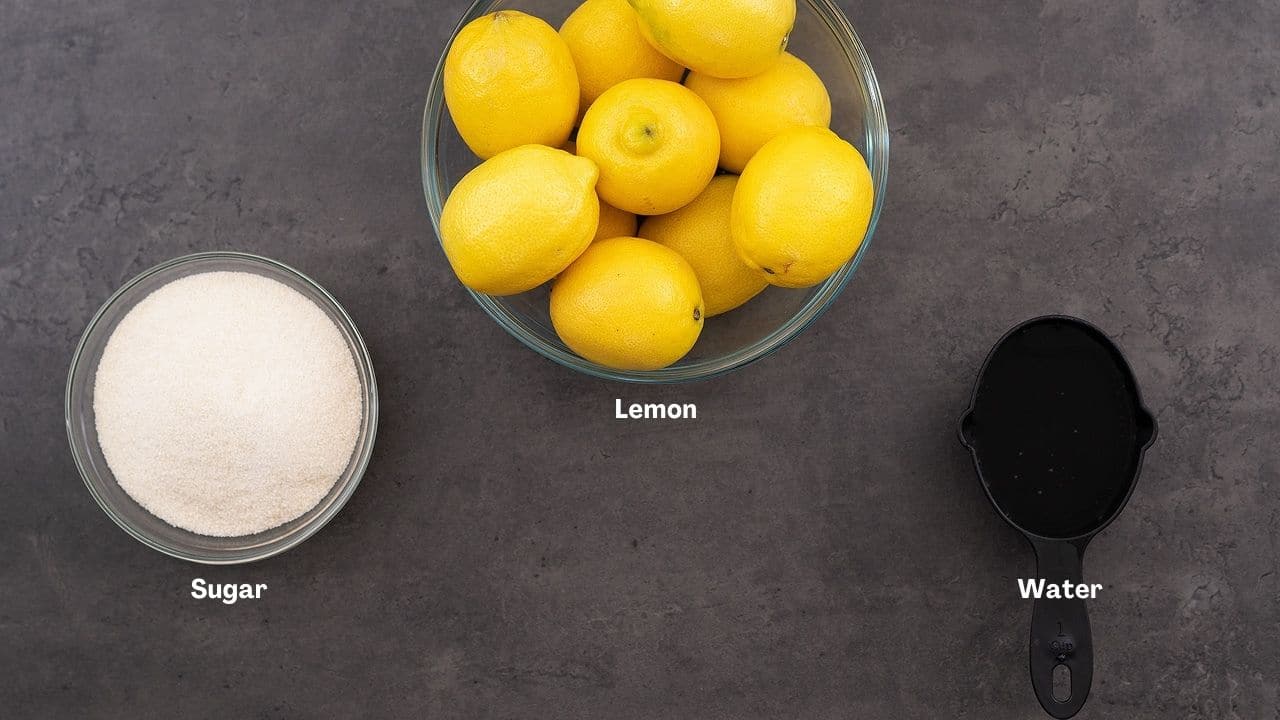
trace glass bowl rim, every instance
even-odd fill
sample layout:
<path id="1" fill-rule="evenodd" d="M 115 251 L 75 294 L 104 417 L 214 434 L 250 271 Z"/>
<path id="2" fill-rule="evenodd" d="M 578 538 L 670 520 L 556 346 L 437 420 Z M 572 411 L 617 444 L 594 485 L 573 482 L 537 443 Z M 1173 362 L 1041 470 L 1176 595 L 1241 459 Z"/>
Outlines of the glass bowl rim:
<path id="1" fill-rule="evenodd" d="M 94 313 L 80 337 L 71 360 L 64 395 L 64 420 L 72 457 L 82 480 L 97 504 L 114 523 L 141 543 L 170 557 L 207 565 L 235 565 L 259 561 L 286 552 L 310 538 L 331 521 L 350 499 L 363 478 L 371 459 L 379 422 L 379 400 L 375 373 L 369 351 L 354 321 L 339 302 L 320 284 L 302 272 L 282 262 L 255 254 L 233 251 L 210 251 L 188 254 L 167 260 L 142 271 L 118 288 Z M 233 556 L 196 555 L 171 546 L 140 530 L 122 516 L 98 489 L 81 456 L 88 451 L 75 440 L 72 418 L 76 372 L 87 359 L 85 355 L 88 343 L 107 313 L 143 281 L 178 267 L 211 260 L 225 260 L 263 266 L 290 276 L 317 293 L 351 333 L 355 346 L 353 356 L 358 371 L 368 375 L 368 388 L 363 397 L 366 408 L 361 430 L 367 430 L 365 439 L 353 453 L 353 460 L 344 472 L 350 471 L 350 476 L 324 512 L 284 536 L 265 542 L 255 551 Z"/>
<path id="2" fill-rule="evenodd" d="M 503 307 L 497 298 L 463 287 L 496 323 L 527 347 L 558 364 L 598 378 L 640 384 L 662 384 L 688 382 L 719 377 L 768 356 L 794 339 L 824 314 L 846 286 L 867 254 L 882 211 L 888 182 L 889 129 L 878 81 L 869 55 L 846 14 L 830 0 L 799 0 L 816 12 L 832 32 L 854 74 L 862 81 L 866 109 L 864 136 L 871 141 L 866 158 L 876 192 L 870 220 L 856 255 L 823 283 L 796 313 L 767 335 L 729 354 L 651 371 L 627 371 L 608 368 L 546 342 L 521 319 Z M 419 160 L 423 189 L 436 238 L 440 242 L 440 218 L 443 208 L 443 191 L 436 145 L 446 110 L 443 95 L 444 61 L 461 27 L 488 12 L 499 0 L 475 0 L 452 31 L 433 73 L 424 109 Z"/>

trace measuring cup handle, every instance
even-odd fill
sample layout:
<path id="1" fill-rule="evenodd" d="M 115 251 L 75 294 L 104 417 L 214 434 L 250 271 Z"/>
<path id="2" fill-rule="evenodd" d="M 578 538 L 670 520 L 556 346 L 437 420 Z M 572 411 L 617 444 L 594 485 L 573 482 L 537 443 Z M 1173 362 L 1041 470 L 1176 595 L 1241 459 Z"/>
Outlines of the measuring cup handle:
<path id="1" fill-rule="evenodd" d="M 1090 627 L 1085 600 L 1078 597 L 1055 599 L 1040 598 L 1034 601 L 1030 641 L 1030 669 L 1033 688 L 1042 707 L 1052 717 L 1062 719 L 1074 717 L 1084 705 L 1091 687 L 1093 667 L 1093 653 Z M 1048 584 L 1060 584 L 1065 580 L 1074 586 L 1083 583 L 1082 560 L 1084 546 L 1064 541 L 1034 543 L 1038 562 L 1038 577 Z M 1059 684 L 1055 695 L 1055 673 L 1070 673 Z"/>

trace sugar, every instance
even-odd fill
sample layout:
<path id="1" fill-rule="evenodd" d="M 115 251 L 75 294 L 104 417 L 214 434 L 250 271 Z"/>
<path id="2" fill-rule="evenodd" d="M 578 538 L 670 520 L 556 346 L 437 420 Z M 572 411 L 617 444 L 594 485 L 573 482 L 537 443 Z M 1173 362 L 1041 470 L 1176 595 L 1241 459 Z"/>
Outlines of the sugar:
<path id="1" fill-rule="evenodd" d="M 244 536 L 267 530 L 300 517 L 323 500 L 351 461 L 362 418 L 362 395 L 354 358 L 338 327 L 315 302 L 279 281 L 245 272 L 208 272 L 178 279 L 154 291 L 128 312 L 112 333 L 98 366 L 94 388 L 94 412 L 99 445 L 120 487 L 148 511 L 170 524 L 205 536 Z"/>

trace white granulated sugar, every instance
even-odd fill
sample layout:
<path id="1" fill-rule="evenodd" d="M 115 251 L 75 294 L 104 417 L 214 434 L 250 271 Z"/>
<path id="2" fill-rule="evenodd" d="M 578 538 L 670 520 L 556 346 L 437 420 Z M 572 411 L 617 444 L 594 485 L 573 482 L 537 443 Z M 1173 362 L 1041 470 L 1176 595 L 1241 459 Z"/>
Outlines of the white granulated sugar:
<path id="1" fill-rule="evenodd" d="M 94 389 L 94 411 L 99 443 L 118 484 L 137 502 L 167 523 L 207 536 L 244 536 L 267 530 L 297 518 L 320 503 L 345 470 L 354 451 L 363 413 L 361 390 L 353 355 L 335 323 L 313 301 L 279 281 L 245 272 L 210 272 L 177 279 L 147 296 L 126 315 L 111 335 L 98 367 Z"/>

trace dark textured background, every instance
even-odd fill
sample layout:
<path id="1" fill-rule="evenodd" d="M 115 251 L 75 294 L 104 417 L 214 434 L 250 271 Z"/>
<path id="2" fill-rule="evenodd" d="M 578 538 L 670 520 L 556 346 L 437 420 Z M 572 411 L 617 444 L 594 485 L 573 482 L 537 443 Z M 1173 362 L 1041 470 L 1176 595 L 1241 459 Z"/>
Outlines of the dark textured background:
<path id="1" fill-rule="evenodd" d="M 1280 4 L 1260 1 L 1126 0 L 844 2 L 878 66 L 893 131 L 891 190 L 876 243 L 857 277 L 828 314 L 782 352 L 719 381 L 645 390 L 590 380 L 536 357 L 489 321 L 451 278 L 426 217 L 416 162 L 421 98 L 463 0 L 335 3 L 129 0 L 4 0 L 0 10 L 0 714 L 6 717 L 346 717 L 682 719 L 1040 718 L 1025 672 L 1029 605 L 1015 598 L 1014 578 L 1032 572 L 1029 548 L 988 509 L 953 430 L 984 352 L 1009 325 L 1040 312 L 1079 313 L 1112 332 L 1126 350 L 1163 429 L 1129 509 L 1090 549 L 1086 576 L 1108 587 L 1091 607 L 1098 646 L 1094 695 L 1082 718 L 1280 718 L 1279 320 L 1280 226 Z M 378 450 L 359 492 L 331 526 L 289 554 L 246 568 L 203 569 L 151 552 L 116 528 L 86 493 L 67 453 L 60 396 L 72 348 L 90 315 L 126 278 L 167 257 L 215 247 L 264 252 L 313 274 L 347 305 L 373 349 L 384 402 Z M 701 419 L 687 424 L 621 424 L 611 419 L 613 398 L 698 402 Z M 271 584 L 266 600 L 227 607 L 188 598 L 191 577 Z"/>

